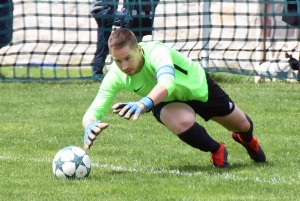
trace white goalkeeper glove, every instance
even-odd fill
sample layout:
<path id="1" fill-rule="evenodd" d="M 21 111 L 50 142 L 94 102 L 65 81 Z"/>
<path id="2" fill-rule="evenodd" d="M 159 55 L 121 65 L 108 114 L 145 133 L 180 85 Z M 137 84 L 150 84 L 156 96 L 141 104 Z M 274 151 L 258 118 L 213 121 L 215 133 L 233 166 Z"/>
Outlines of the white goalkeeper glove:
<path id="1" fill-rule="evenodd" d="M 149 111 L 153 108 L 154 104 L 152 99 L 148 97 L 143 97 L 140 101 L 136 102 L 120 103 L 115 104 L 112 108 L 114 113 L 119 114 L 120 117 L 124 117 L 126 119 L 130 119 L 133 115 L 133 120 L 137 120 L 141 114 L 142 114 Z"/>
<path id="2" fill-rule="evenodd" d="M 95 121 L 90 123 L 85 127 L 84 142 L 84 149 L 87 150 L 93 145 L 93 141 L 97 139 L 97 137 L 102 131 L 108 127 L 108 125 L 107 123 L 103 123 L 100 121 Z"/>

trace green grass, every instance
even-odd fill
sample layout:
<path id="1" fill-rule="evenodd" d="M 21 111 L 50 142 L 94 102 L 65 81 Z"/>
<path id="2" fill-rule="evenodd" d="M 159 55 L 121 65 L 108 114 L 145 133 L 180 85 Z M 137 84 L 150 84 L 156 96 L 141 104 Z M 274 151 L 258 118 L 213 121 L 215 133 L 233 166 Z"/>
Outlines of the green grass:
<path id="1" fill-rule="evenodd" d="M 150 114 L 145 114 L 136 122 L 128 121 L 113 114 L 110 110 L 102 121 L 110 124 L 109 128 L 101 134 L 92 148 L 88 153 L 93 163 L 91 174 L 86 180 L 57 180 L 52 173 L 52 160 L 57 151 L 66 146 L 73 145 L 82 147 L 83 129 L 81 125 L 82 117 L 97 92 L 100 83 L 86 82 L 22 83 L 0 83 L 0 112 L 1 116 L 0 139 L 0 200 L 81 200 L 126 200 L 130 201 L 141 200 L 175 200 L 238 200 L 300 200 L 299 194 L 300 184 L 299 158 L 300 137 L 299 133 L 300 105 L 299 84 L 291 84 L 283 82 L 258 84 L 254 84 L 252 77 L 236 76 L 225 76 L 217 74 L 215 78 L 240 108 L 246 112 L 254 121 L 256 135 L 267 156 L 267 162 L 263 164 L 257 164 L 251 161 L 243 148 L 229 137 L 229 132 L 213 122 L 205 122 L 198 117 L 198 122 L 206 127 L 211 136 L 217 140 L 225 143 L 229 152 L 229 161 L 232 167 L 227 170 L 220 170 L 212 168 L 210 161 L 210 154 L 201 152 L 186 145 L 164 127 L 155 121 L 154 117 Z M 117 96 L 114 102 L 121 102 L 140 98 L 124 91 Z"/>
<path id="2" fill-rule="evenodd" d="M 81 80 L 86 79 L 92 79 L 92 70 L 89 68 L 76 68 L 72 67 L 68 68 L 42 68 L 32 67 L 28 68 L 24 67 L 2 67 L 4 68 L 0 68 L 0 81 L 15 81 L 13 80 L 29 82 L 30 81 L 39 81 L 44 80 L 49 81 L 56 80 L 69 80 L 73 79 L 73 80 L 77 79 Z"/>

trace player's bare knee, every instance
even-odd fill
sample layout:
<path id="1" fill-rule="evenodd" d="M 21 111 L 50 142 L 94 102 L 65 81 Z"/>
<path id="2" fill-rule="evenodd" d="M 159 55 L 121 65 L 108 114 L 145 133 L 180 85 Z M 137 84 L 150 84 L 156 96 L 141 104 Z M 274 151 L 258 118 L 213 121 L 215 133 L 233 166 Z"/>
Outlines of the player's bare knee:
<path id="1" fill-rule="evenodd" d="M 192 127 L 195 122 L 196 121 L 191 122 L 193 121 L 183 121 L 185 122 L 181 122 L 178 124 L 176 126 L 175 132 L 172 132 L 177 135 L 178 135 L 186 131 Z"/>

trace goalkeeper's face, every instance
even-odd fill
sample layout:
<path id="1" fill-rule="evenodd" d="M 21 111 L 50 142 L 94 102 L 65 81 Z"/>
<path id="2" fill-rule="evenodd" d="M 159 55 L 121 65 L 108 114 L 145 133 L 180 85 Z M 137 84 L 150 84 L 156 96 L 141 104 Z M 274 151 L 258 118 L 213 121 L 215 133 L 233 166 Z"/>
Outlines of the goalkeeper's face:
<path id="1" fill-rule="evenodd" d="M 120 69 L 123 72 L 129 76 L 132 76 L 139 72 L 142 68 L 144 64 L 144 58 L 142 54 L 142 50 L 141 46 L 137 45 L 136 47 L 132 48 L 130 48 L 130 45 L 127 45 L 119 49 L 113 49 L 110 51 L 113 59 L 116 64 Z"/>

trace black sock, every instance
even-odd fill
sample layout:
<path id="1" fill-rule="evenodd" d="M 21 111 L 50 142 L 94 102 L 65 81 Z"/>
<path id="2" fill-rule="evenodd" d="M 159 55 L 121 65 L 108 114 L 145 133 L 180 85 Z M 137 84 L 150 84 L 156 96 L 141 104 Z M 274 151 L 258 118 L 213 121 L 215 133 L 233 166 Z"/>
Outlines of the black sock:
<path id="1" fill-rule="evenodd" d="M 251 142 L 253 138 L 253 123 L 249 117 L 245 114 L 248 121 L 249 121 L 250 125 L 250 129 L 246 132 L 236 132 L 234 133 L 238 133 L 243 141 L 247 143 Z"/>
<path id="2" fill-rule="evenodd" d="M 211 151 L 209 152 L 213 153 L 217 152 L 220 147 L 220 143 L 217 142 L 210 137 L 206 131 L 204 127 L 195 122 L 192 127 L 189 128 L 189 129 L 182 133 L 177 136 L 183 141 L 191 146 L 205 152 Z"/>

